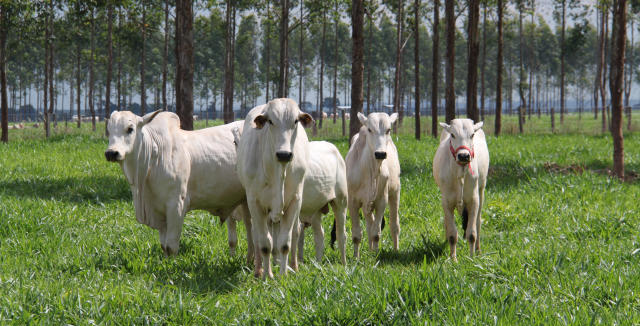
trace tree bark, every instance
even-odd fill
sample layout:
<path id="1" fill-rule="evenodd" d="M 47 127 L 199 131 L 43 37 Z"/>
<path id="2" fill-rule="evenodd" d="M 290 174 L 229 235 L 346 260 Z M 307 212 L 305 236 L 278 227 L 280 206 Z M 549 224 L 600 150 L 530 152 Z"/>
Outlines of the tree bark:
<path id="1" fill-rule="evenodd" d="M 565 47 L 566 13 L 566 0 L 562 0 L 561 30 L 561 34 L 560 55 L 561 65 L 560 88 L 560 107 L 560 123 L 562 124 L 564 123 L 565 105 Z"/>
<path id="2" fill-rule="evenodd" d="M 455 64 L 454 65 L 455 57 L 455 22 L 454 1 L 445 1 L 446 38 L 446 73 L 445 102 L 446 118 L 445 116 L 446 123 L 450 123 L 451 120 L 455 119 L 455 88 L 454 84 Z"/>
<path id="3" fill-rule="evenodd" d="M 403 0 L 398 0 L 398 13 L 396 17 L 397 23 L 396 55 L 395 70 L 394 84 L 393 111 L 399 113 L 399 116 L 402 116 L 401 103 L 400 85 L 402 76 L 401 75 L 402 51 L 402 40 L 403 24 L 404 2 Z M 397 131 L 397 125 L 401 123 L 398 120 L 398 123 L 394 123 L 393 128 L 394 133 L 398 132 Z"/>
<path id="4" fill-rule="evenodd" d="M 599 83 L 600 87 L 600 92 L 602 115 L 602 133 L 606 132 L 607 118 L 606 88 L 607 72 L 606 59 L 607 55 L 607 51 L 608 25 L 608 9 L 606 4 L 602 10 L 602 15 L 601 22 L 602 26 L 601 31 L 602 35 L 601 40 L 601 53 L 600 57 L 602 70 L 601 79 Z"/>
<path id="5" fill-rule="evenodd" d="M 278 87 L 278 97 L 282 98 L 287 97 L 288 93 L 288 66 L 289 62 L 288 53 L 288 37 L 289 15 L 289 0 L 281 0 L 280 45 L 280 59 Z"/>
<path id="6" fill-rule="evenodd" d="M 141 80 L 140 81 L 141 115 L 145 116 L 146 112 L 146 90 L 145 83 L 146 75 L 145 71 L 146 67 L 146 11 L 145 0 L 142 0 L 142 34 L 141 55 L 140 76 Z"/>
<path id="7" fill-rule="evenodd" d="M 304 67 L 303 47 L 304 39 L 304 19 L 303 15 L 304 11 L 304 5 L 303 0 L 300 0 L 300 17 L 299 36 L 300 36 L 299 49 L 299 103 L 302 103 L 304 101 L 303 96 L 303 89 Z"/>
<path id="8" fill-rule="evenodd" d="M 338 42 L 339 38 L 338 31 L 338 25 L 339 21 L 338 14 L 339 16 L 338 7 L 338 1 L 335 1 L 335 9 L 336 13 L 335 26 L 335 32 L 334 55 L 334 69 L 333 92 L 333 123 L 336 124 L 337 118 L 337 83 L 338 61 Z"/>
<path id="9" fill-rule="evenodd" d="M 105 102 L 105 134 L 108 138 L 108 120 L 110 115 L 111 103 L 111 84 L 112 76 L 113 54 L 112 34 L 113 28 L 113 4 L 109 3 L 108 6 L 108 11 L 107 15 L 108 25 L 107 48 L 108 46 L 108 61 L 106 81 Z"/>
<path id="10" fill-rule="evenodd" d="M 371 74 L 372 70 L 371 59 L 373 40 L 372 27 L 373 21 L 372 23 L 371 13 L 367 13 L 369 25 L 368 28 L 368 34 L 367 57 L 367 64 L 366 68 L 367 74 L 367 106 L 366 115 L 368 116 L 371 111 Z"/>
<path id="11" fill-rule="evenodd" d="M 77 128 L 81 128 L 81 122 L 82 118 L 81 111 L 81 97 L 82 93 L 81 84 L 81 60 L 82 50 L 79 42 L 77 42 L 76 47 L 76 89 L 77 119 Z"/>
<path id="12" fill-rule="evenodd" d="M 123 108 L 121 99 L 122 95 L 121 81 L 122 75 L 122 41 L 120 37 L 118 40 L 118 61 L 117 84 L 117 110 L 122 110 Z M 122 13 L 122 9 L 120 9 L 118 15 L 118 29 L 122 31 L 122 22 L 123 18 Z M 78 62 L 80 59 L 78 57 Z M 78 66 L 79 68 L 79 61 Z M 78 87 L 79 89 L 79 84 Z"/>
<path id="13" fill-rule="evenodd" d="M 169 31 L 169 22 L 168 18 L 169 14 L 169 0 L 164 0 L 165 4 L 164 13 L 164 43 L 163 54 L 162 85 L 162 110 L 166 112 L 168 108 L 167 101 L 167 85 L 168 65 Z"/>
<path id="14" fill-rule="evenodd" d="M 320 53 L 320 68 L 319 87 L 319 91 L 320 103 L 318 111 L 318 120 L 319 118 L 318 128 L 322 129 L 324 117 L 324 108 L 323 87 L 325 59 L 324 56 L 325 49 L 326 29 L 326 8 L 324 3 L 323 5 L 322 34 L 321 38 Z"/>
<path id="15" fill-rule="evenodd" d="M 631 128 L 631 109 L 629 100 L 633 82 L 633 73 L 635 64 L 633 54 L 634 56 L 634 21 L 632 18 L 630 21 L 631 37 L 629 49 L 628 62 L 628 68 L 629 72 L 625 73 L 626 79 L 625 77 L 624 96 L 624 106 L 627 113 L 627 129 L 630 130 Z"/>
<path id="16" fill-rule="evenodd" d="M 624 151 L 623 140 L 622 123 L 623 105 L 622 101 L 625 54 L 627 6 L 626 0 L 615 0 L 613 3 L 613 20 L 612 43 L 610 67 L 610 88 L 612 111 L 612 121 L 613 151 L 614 173 L 618 177 L 624 181 Z"/>
<path id="17" fill-rule="evenodd" d="M 499 136 L 501 132 L 502 101 L 502 85 L 503 63 L 503 0 L 497 0 L 498 22 L 498 39 L 497 62 L 496 90 L 496 101 L 495 124 L 494 131 L 496 136 Z"/>
<path id="18" fill-rule="evenodd" d="M 352 71 L 352 79 L 351 104 L 349 130 L 349 139 L 359 132 L 360 124 L 357 114 L 363 112 L 363 106 L 364 60 L 364 0 L 352 0 L 352 38 L 353 42 Z"/>
<path id="19" fill-rule="evenodd" d="M 92 117 L 92 130 L 96 132 L 96 120 L 94 102 L 94 71 L 93 67 L 94 63 L 95 47 L 95 25 L 94 10 L 92 7 L 91 12 L 91 23 L 90 49 L 89 70 L 89 86 L 88 97 L 89 107 Z M 54 92 L 50 91 L 51 95 Z"/>
<path id="20" fill-rule="evenodd" d="M 267 0 L 266 6 L 267 12 L 267 18 L 268 22 L 266 28 L 267 28 L 265 40 L 266 56 L 266 79 L 265 77 L 266 84 L 265 99 L 265 103 L 269 101 L 270 94 L 270 90 L 269 85 L 270 87 L 271 67 L 270 53 L 271 35 L 271 27 L 270 2 L 271 1 Z"/>
<path id="21" fill-rule="evenodd" d="M 431 130 L 432 137 L 437 138 L 438 124 L 438 94 L 440 62 L 439 43 L 439 8 L 440 0 L 434 0 L 433 39 L 432 46 L 433 50 L 432 73 L 432 77 L 431 112 L 432 123 Z"/>
<path id="22" fill-rule="evenodd" d="M 420 140 L 421 136 L 420 111 L 420 65 L 419 36 L 420 18 L 419 14 L 420 6 L 420 0 L 414 0 L 414 18 L 415 28 L 414 32 L 415 36 L 414 41 L 414 50 L 415 72 L 415 136 L 416 140 Z"/>
<path id="23" fill-rule="evenodd" d="M 193 130 L 193 110 L 194 106 L 193 99 L 194 50 L 193 37 L 193 1 L 189 0 L 176 0 L 176 45 L 175 49 L 176 59 L 176 81 L 175 85 L 176 93 L 176 112 L 180 119 L 182 129 L 187 130 Z"/>
<path id="24" fill-rule="evenodd" d="M 486 28 L 487 6 L 486 1 L 483 5 L 483 15 L 482 34 L 483 32 L 482 41 L 482 59 L 480 67 L 481 71 L 480 70 L 481 78 L 480 76 L 481 81 L 480 110 L 480 118 L 483 122 L 485 119 L 485 90 L 486 92 L 485 84 L 485 77 L 486 55 L 486 41 L 487 37 Z"/>
<path id="25" fill-rule="evenodd" d="M 4 144 L 8 142 L 8 100 L 7 89 L 6 66 L 6 43 L 8 32 L 8 24 L 6 23 L 8 13 L 4 3 L 0 7 L 0 96 L 1 118 L 1 127 L 2 131 L 1 140 Z"/>
<path id="26" fill-rule="evenodd" d="M 526 77 L 525 75 L 523 57 L 524 46 L 523 27 L 523 17 L 524 5 L 523 0 L 519 0 L 518 6 L 519 18 L 518 28 L 519 38 L 519 76 L 518 91 L 520 99 L 520 104 L 518 110 L 518 119 L 519 133 L 522 134 L 523 132 L 524 118 L 525 113 L 526 101 L 524 94 L 524 89 Z"/>
<path id="27" fill-rule="evenodd" d="M 233 113 L 233 93 L 234 91 L 233 87 L 234 73 L 234 42 L 235 35 L 234 34 L 235 27 L 234 10 L 234 5 L 231 0 L 227 0 L 226 13 L 226 27 L 225 50 L 225 84 L 223 106 L 223 117 L 224 123 L 229 123 L 234 120 Z"/>
<path id="28" fill-rule="evenodd" d="M 468 26 L 468 58 L 467 81 L 467 117 L 475 122 L 479 122 L 479 117 L 477 103 L 477 90 L 478 68 L 479 41 L 478 36 L 479 14 L 479 0 L 468 0 L 469 9 Z"/>

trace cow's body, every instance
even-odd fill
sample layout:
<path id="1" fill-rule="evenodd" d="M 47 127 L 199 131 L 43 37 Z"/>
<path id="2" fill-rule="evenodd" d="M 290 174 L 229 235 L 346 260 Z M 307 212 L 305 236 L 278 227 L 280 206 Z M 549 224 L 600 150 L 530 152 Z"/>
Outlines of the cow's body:
<path id="1" fill-rule="evenodd" d="M 296 243 L 298 239 L 292 239 L 293 226 L 297 225 L 302 201 L 303 182 L 308 158 L 308 139 L 302 125 L 310 125 L 313 120 L 308 114 L 302 113 L 295 102 L 289 99 L 274 99 L 267 104 L 256 107 L 249 112 L 244 123 L 244 129 L 237 148 L 238 154 L 238 162 L 237 169 L 240 180 L 246 190 L 248 207 L 251 212 L 255 246 L 260 249 L 260 255 L 256 255 L 255 276 L 272 277 L 270 258 L 273 247 L 280 255 L 280 274 L 286 274 L 288 257 L 292 242 Z M 297 257 L 293 256 L 292 261 L 295 270 Z M 269 229 L 273 228 L 273 236 Z"/>
<path id="2" fill-rule="evenodd" d="M 394 250 L 398 250 L 398 237 L 400 229 L 398 213 L 400 190 L 400 167 L 397 150 L 390 136 L 390 128 L 398 114 L 389 115 L 382 113 L 371 113 L 367 118 L 359 112 L 358 117 L 363 125 L 358 134 L 353 137 L 351 147 L 346 157 L 348 192 L 349 213 L 352 223 L 352 234 L 354 245 L 354 256 L 359 258 L 359 246 L 362 235 L 360 224 L 359 212 L 361 207 L 365 218 L 370 249 L 377 250 L 381 232 L 381 227 L 385 209 L 389 205 L 390 226 Z"/>
<path id="3" fill-rule="evenodd" d="M 342 263 L 346 263 L 345 247 L 346 237 L 345 228 L 348 192 L 346 176 L 346 167 L 345 162 L 337 148 L 333 144 L 323 141 L 309 142 L 309 158 L 304 180 L 303 199 L 299 217 L 301 223 L 298 247 L 298 258 L 302 261 L 304 242 L 304 229 L 308 226 L 312 227 L 314 235 L 316 258 L 319 262 L 322 258 L 324 249 L 324 231 L 322 227 L 322 215 L 328 213 L 328 206 L 331 205 L 335 216 L 338 236 L 338 246 Z M 295 247 L 291 254 L 295 255 Z"/>
<path id="4" fill-rule="evenodd" d="M 237 240 L 235 233 L 235 221 L 229 217 L 234 209 L 240 205 L 247 228 L 247 237 L 251 238 L 250 218 L 246 206 L 246 196 L 235 170 L 237 160 L 231 129 L 243 127 L 241 122 L 194 131 L 180 130 L 178 116 L 170 112 L 154 113 L 141 118 L 130 112 L 114 112 L 109 121 L 110 140 L 106 158 L 119 162 L 131 188 L 138 222 L 158 230 L 162 247 L 167 255 L 176 254 L 179 248 L 179 243 L 184 217 L 188 211 L 197 209 L 206 210 L 228 222 L 230 247 L 233 254 Z M 252 255 L 252 247 L 249 243 L 248 260 Z M 135 129 L 129 136 L 127 127 Z"/>
<path id="5" fill-rule="evenodd" d="M 480 251 L 480 243 L 481 211 L 484 200 L 484 191 L 486 183 L 489 165 L 489 154 L 486 141 L 481 122 L 474 125 L 471 119 L 453 119 L 451 125 L 441 124 L 444 129 L 440 138 L 440 144 L 436 152 L 433 163 L 433 172 L 434 178 L 441 192 L 441 201 L 444 212 L 444 223 L 446 235 L 450 246 L 450 255 L 452 259 L 456 259 L 457 230 L 455 225 L 454 208 L 463 215 L 463 225 L 465 236 L 469 243 L 471 255 Z"/>

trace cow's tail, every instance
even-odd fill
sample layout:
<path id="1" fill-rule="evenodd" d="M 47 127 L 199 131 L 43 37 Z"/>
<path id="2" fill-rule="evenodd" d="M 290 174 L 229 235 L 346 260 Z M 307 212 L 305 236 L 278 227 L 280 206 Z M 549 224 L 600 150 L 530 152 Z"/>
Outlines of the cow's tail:
<path id="1" fill-rule="evenodd" d="M 463 208 L 462 217 L 462 221 L 464 236 L 465 239 L 466 237 L 466 231 L 468 223 L 468 211 L 466 207 Z"/>
<path id="2" fill-rule="evenodd" d="M 334 217 L 332 228 L 331 231 L 330 241 L 330 245 L 332 249 L 335 249 L 334 246 L 336 239 L 336 222 Z"/>

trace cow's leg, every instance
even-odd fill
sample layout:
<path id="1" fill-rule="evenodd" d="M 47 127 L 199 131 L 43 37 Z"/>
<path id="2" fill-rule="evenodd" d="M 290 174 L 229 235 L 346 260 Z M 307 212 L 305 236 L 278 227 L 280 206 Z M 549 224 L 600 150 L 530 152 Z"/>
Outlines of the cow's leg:
<path id="1" fill-rule="evenodd" d="M 247 240 L 247 254 L 246 261 L 247 259 L 247 264 L 251 264 L 251 261 L 255 259 L 254 257 L 259 256 L 259 255 L 254 256 L 254 244 L 252 228 L 251 215 L 248 206 L 245 201 L 245 203 L 240 204 L 239 208 L 242 215 L 243 220 L 245 227 L 246 234 Z"/>
<path id="2" fill-rule="evenodd" d="M 334 211 L 335 221 L 336 233 L 338 244 L 338 248 L 340 252 L 340 257 L 342 264 L 346 264 L 346 255 L 345 251 L 346 241 L 346 209 L 346 200 L 343 199 L 339 201 L 336 199 L 331 202 L 333 213 Z"/>
<path id="3" fill-rule="evenodd" d="M 271 261 L 270 261 L 272 246 L 272 240 L 268 225 L 268 217 L 257 203 L 255 200 L 248 200 L 248 205 L 252 220 L 252 229 L 254 240 L 254 248 L 260 249 L 260 253 L 256 255 L 254 270 L 254 277 L 273 278 L 273 274 L 271 268 Z"/>
<path id="4" fill-rule="evenodd" d="M 349 198 L 348 205 L 349 213 L 351 221 L 352 233 L 352 239 L 354 247 L 354 258 L 359 259 L 359 247 L 361 242 L 362 236 L 362 229 L 360 223 L 360 215 L 359 217 L 360 205 L 353 199 Z"/>
<path id="5" fill-rule="evenodd" d="M 324 251 L 324 232 L 322 224 L 322 212 L 316 212 L 312 217 L 312 226 L 314 237 L 314 241 L 316 257 L 316 261 L 321 262 L 323 257 Z"/>
<path id="6" fill-rule="evenodd" d="M 457 231 L 455 223 L 454 210 L 457 202 L 450 202 L 443 196 L 441 201 L 444 213 L 444 224 L 446 237 L 450 247 L 450 258 L 455 261 L 457 261 L 456 253 L 457 235 Z"/>
<path id="7" fill-rule="evenodd" d="M 371 233 L 369 237 L 371 242 L 371 249 L 377 252 L 379 247 L 379 243 L 381 238 L 381 228 L 384 217 L 385 210 L 388 202 L 385 198 L 380 198 L 375 203 L 375 214 L 371 214 L 374 216 L 372 223 Z"/>
<path id="8" fill-rule="evenodd" d="M 482 209 L 484 201 L 484 187 L 483 187 L 479 189 L 479 193 L 478 210 L 476 222 L 476 228 L 477 232 L 476 243 L 475 250 L 476 248 L 476 255 L 481 253 L 480 244 L 480 233 L 482 221 L 481 216 Z"/>
<path id="9" fill-rule="evenodd" d="M 363 213 L 366 225 L 368 241 L 369 248 L 370 250 L 374 250 L 373 243 L 374 235 L 377 234 L 376 229 L 376 220 L 374 214 L 375 206 L 375 202 L 373 206 L 369 205 L 372 208 L 369 210 L 365 210 L 364 206 L 363 209 Z"/>
<path id="10" fill-rule="evenodd" d="M 179 199 L 179 200 L 172 201 L 167 204 L 166 225 L 167 225 L 166 238 L 165 244 L 166 254 L 170 256 L 177 254 L 179 250 L 180 238 L 184 220 L 184 201 Z"/>
<path id="11" fill-rule="evenodd" d="M 229 252 L 231 256 L 234 256 L 236 251 L 237 241 L 237 237 L 236 222 L 233 216 L 229 216 L 225 217 L 220 218 L 226 220 L 228 233 L 228 238 Z"/>
<path id="12" fill-rule="evenodd" d="M 389 213 L 390 231 L 392 239 L 393 245 L 393 249 L 397 251 L 399 248 L 399 238 L 400 228 L 399 215 L 399 211 L 400 189 L 395 190 L 395 189 L 389 192 Z"/>
<path id="13" fill-rule="evenodd" d="M 304 241 L 305 231 L 307 227 L 306 223 L 301 222 L 299 227 L 300 233 L 298 237 L 298 241 L 297 246 L 298 247 L 297 252 L 298 261 L 302 263 L 303 261 L 304 263 Z"/>
<path id="14" fill-rule="evenodd" d="M 277 244 L 276 248 L 280 255 L 280 275 L 286 275 L 287 272 L 288 256 L 291 249 L 292 233 L 294 225 L 296 225 L 301 205 L 301 197 L 300 199 L 301 189 L 300 189 L 295 199 L 292 200 L 286 210 L 282 219 L 278 225 L 274 225 L 274 227 L 279 227 L 279 229 L 275 243 Z M 294 270 L 297 270 L 297 256 L 294 262 Z"/>
<path id="15" fill-rule="evenodd" d="M 289 265 L 294 271 L 298 272 L 298 265 L 297 246 L 300 236 L 302 227 L 298 217 L 293 222 L 291 241 L 291 245 Z"/>
<path id="16" fill-rule="evenodd" d="M 158 229 L 159 235 L 159 239 L 163 253 L 164 253 L 166 257 L 168 254 L 166 250 L 166 228 L 167 230 L 166 223 L 163 226 Z"/>
<path id="17" fill-rule="evenodd" d="M 479 198 L 477 186 L 471 193 L 470 198 L 465 198 L 465 202 L 464 205 L 468 212 L 468 222 L 466 228 L 466 236 L 469 246 L 470 252 L 470 256 L 473 257 L 475 253 L 476 245 L 476 241 L 478 233 L 477 230 L 477 220 L 479 208 Z"/>

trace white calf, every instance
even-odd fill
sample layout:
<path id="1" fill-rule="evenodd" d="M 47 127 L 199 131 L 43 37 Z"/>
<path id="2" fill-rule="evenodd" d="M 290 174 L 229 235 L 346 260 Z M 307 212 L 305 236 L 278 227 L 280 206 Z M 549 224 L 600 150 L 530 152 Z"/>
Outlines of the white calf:
<path id="1" fill-rule="evenodd" d="M 480 243 L 481 211 L 484 199 L 484 194 L 489 164 L 489 154 L 484 133 L 482 129 L 483 122 L 475 123 L 469 119 L 453 119 L 450 125 L 439 123 L 444 128 L 440 138 L 440 144 L 436 152 L 433 163 L 433 174 L 436 182 L 441 192 L 441 200 L 444 213 L 444 223 L 446 235 L 450 246 L 450 257 L 456 261 L 457 228 L 455 224 L 454 209 L 461 213 L 463 218 L 464 237 L 468 240 L 471 256 L 480 251 Z"/>
<path id="2" fill-rule="evenodd" d="M 397 150 L 390 136 L 391 127 L 398 117 L 396 112 L 390 116 L 385 113 L 372 113 L 366 118 L 362 113 L 357 113 L 362 126 L 358 134 L 353 137 L 351 147 L 346 157 L 348 190 L 348 204 L 352 225 L 352 234 L 354 245 L 354 257 L 359 258 L 359 246 L 362 235 L 359 213 L 361 207 L 366 223 L 370 249 L 377 250 L 381 232 L 381 227 L 386 207 L 389 203 L 389 214 L 391 235 L 394 249 L 398 250 L 398 237 L 400 230 L 398 211 L 400 192 L 400 167 Z"/>

